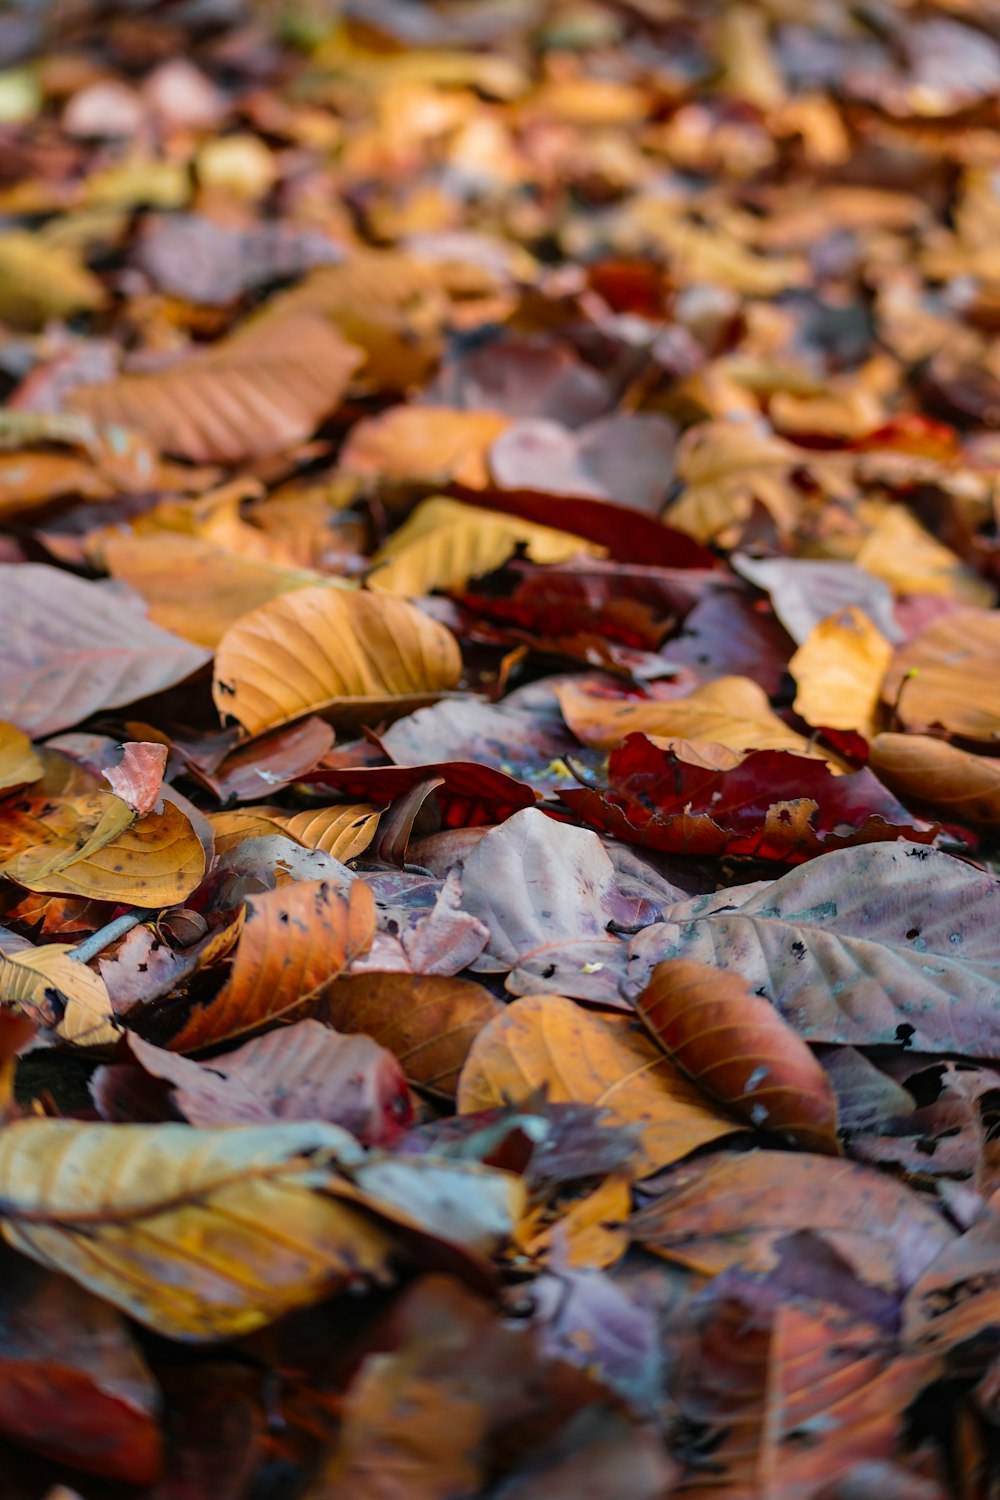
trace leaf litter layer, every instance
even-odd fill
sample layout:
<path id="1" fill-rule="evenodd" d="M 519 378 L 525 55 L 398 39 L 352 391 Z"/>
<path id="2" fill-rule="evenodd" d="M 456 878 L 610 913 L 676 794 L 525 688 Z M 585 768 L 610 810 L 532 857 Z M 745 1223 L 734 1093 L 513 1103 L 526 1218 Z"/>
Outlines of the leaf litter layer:
<path id="1" fill-rule="evenodd" d="M 711 1494 L 722 1500 L 968 1499 L 996 1492 L 1000 1300 L 1000 544 L 1000 19 L 986 0 L 811 6 L 774 0 L 382 0 L 75 3 L 0 13 L 0 1473 L 10 1500 L 343 1500 L 642 1500 Z"/>

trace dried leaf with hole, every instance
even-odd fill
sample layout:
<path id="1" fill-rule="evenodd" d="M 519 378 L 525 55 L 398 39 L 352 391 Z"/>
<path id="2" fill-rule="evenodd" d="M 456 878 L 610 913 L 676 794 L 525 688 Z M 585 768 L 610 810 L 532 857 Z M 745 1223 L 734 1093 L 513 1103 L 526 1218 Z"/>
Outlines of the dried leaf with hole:
<path id="1" fill-rule="evenodd" d="M 97 973 L 72 957 L 72 951 L 63 944 L 50 944 L 5 956 L 0 953 L 0 1003 L 25 1010 L 40 1027 L 53 1031 L 61 1039 L 81 1045 L 104 1045 L 118 1041 L 119 1031 L 113 1020 L 113 1008 L 105 983 Z"/>
<path id="2" fill-rule="evenodd" d="M 461 589 L 472 578 L 494 571 L 508 561 L 520 547 L 531 561 L 540 564 L 559 564 L 578 556 L 606 556 L 606 550 L 569 533 L 504 514 L 476 508 L 440 497 L 424 501 L 376 554 L 369 587 L 376 592 L 404 597 L 416 597 L 437 590 Z"/>
<path id="3" fill-rule="evenodd" d="M 841 1154 L 837 1138 L 837 1100 L 828 1077 L 808 1047 L 767 1000 L 752 992 L 740 976 L 685 959 L 659 963 L 635 1005 L 647 1028 L 676 1064 L 708 1094 L 756 1127 L 777 1133 L 808 1150 L 835 1156 Z"/>
<path id="4" fill-rule="evenodd" d="M 738 1127 L 713 1111 L 700 1093 L 627 1016 L 597 1015 L 557 995 L 533 995 L 515 1002 L 483 1028 L 471 1049 L 459 1082 L 458 1107 L 461 1114 L 530 1101 L 543 1089 L 550 1103 L 581 1103 L 605 1108 L 617 1123 L 633 1127 L 639 1139 L 639 1175 L 654 1172 L 706 1144 L 734 1132 Z"/>
<path id="5" fill-rule="evenodd" d="M 481 985 L 461 978 L 391 972 L 375 972 L 341 976 L 324 992 L 319 1014 L 338 1031 L 367 1034 L 398 1057 L 411 1084 L 453 1099 L 468 1051 L 486 1023 L 504 1014 L 504 1006 Z"/>
<path id="6" fill-rule="evenodd" d="M 615 749 L 630 733 L 641 733 L 657 739 L 678 738 L 721 745 L 735 751 L 783 750 L 840 765 L 833 752 L 822 750 L 786 724 L 772 710 L 766 693 L 750 677 L 720 677 L 676 699 L 639 700 L 589 693 L 569 681 L 555 690 L 565 722 L 583 743 L 599 749 Z"/>
<path id="7" fill-rule="evenodd" d="M 883 733 L 876 736 L 871 745 L 870 765 L 882 781 L 900 796 L 932 808 L 950 821 L 991 829 L 1000 829 L 1000 760 L 972 753 L 935 737 L 910 734 Z"/>
<path id="8" fill-rule="evenodd" d="M 883 686 L 883 695 L 907 730 L 921 732 L 938 727 L 954 735 L 991 745 L 1000 739 L 1000 614 L 988 610 L 960 609 L 934 621 L 897 651 Z"/>
<path id="9" fill-rule="evenodd" d="M 32 748 L 28 735 L 11 723 L 0 721 L 0 793 L 11 791 L 40 779 L 43 773 L 42 763 Z"/>
<path id="10" fill-rule="evenodd" d="M 361 362 L 362 355 L 321 318 L 309 313 L 299 313 L 244 327 L 206 350 L 192 353 L 158 371 L 126 374 L 107 384 L 77 387 L 69 394 L 69 404 L 100 422 L 120 423 L 146 434 L 161 450 L 195 462 L 238 462 L 282 451 L 309 437 L 318 425 L 339 406 L 349 379 Z"/>
<path id="11" fill-rule="evenodd" d="M 370 947 L 375 931 L 375 905 L 370 889 L 357 880 L 344 895 L 325 880 L 294 880 L 248 901 L 246 921 L 238 943 L 229 980 L 212 1000 L 196 1005 L 169 1044 L 172 1051 L 188 1052 L 237 1037 L 305 1008 L 327 984 Z"/>
<path id="12" fill-rule="evenodd" d="M 812 727 L 855 731 L 870 741 L 878 723 L 881 686 L 892 657 L 892 646 L 864 612 L 856 606 L 850 606 L 818 623 L 793 656 L 788 667 L 798 689 L 794 704 L 795 711 Z"/>
<path id="13" fill-rule="evenodd" d="M 220 713 L 233 717 L 253 736 L 314 711 L 338 724 L 359 725 L 401 715 L 432 701 L 457 685 L 462 665 L 458 644 L 451 632 L 405 601 L 325 588 L 305 588 L 272 601 L 244 617 L 225 634 L 216 656 L 213 696 Z"/>
<path id="14" fill-rule="evenodd" d="M 23 564 L 0 567 L 0 633 L 5 643 L 0 665 L 0 692 L 6 717 L 34 738 L 69 728 L 98 710 L 122 706 L 171 686 L 190 676 L 209 660 L 208 652 L 159 628 L 146 618 L 138 601 L 44 564 Z"/>

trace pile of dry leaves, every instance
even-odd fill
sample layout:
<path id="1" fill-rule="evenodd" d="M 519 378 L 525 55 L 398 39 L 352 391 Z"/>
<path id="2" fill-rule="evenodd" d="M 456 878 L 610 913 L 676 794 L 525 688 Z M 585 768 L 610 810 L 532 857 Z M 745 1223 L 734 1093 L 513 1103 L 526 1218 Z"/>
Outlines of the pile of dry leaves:
<path id="1" fill-rule="evenodd" d="M 0 1462 L 3 1500 L 654 1500 L 671 1494 L 731 1500 L 989 1500 L 1000 1482 L 1000 434 L 1000 12 L 990 0 L 432 0 L 66 0 L 0 10 Z"/>

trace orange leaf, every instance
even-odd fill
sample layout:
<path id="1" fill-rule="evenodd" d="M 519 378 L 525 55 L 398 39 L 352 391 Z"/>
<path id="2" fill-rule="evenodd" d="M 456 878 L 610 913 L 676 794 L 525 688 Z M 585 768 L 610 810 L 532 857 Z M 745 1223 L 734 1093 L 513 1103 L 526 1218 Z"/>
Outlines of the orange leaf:
<path id="1" fill-rule="evenodd" d="M 170 1043 L 171 1051 L 191 1051 L 247 1033 L 305 1007 L 323 987 L 370 947 L 375 929 L 375 904 L 369 888 L 356 880 L 346 898 L 325 881 L 293 881 L 247 902 L 247 919 L 238 943 L 229 982 L 209 1003 L 196 1007 Z"/>
<path id="2" fill-rule="evenodd" d="M 871 744 L 870 765 L 876 775 L 899 796 L 926 804 L 957 822 L 995 829 L 1000 827 L 1000 761 L 961 749 L 943 740 L 929 736 L 882 733 Z"/>
<path id="3" fill-rule="evenodd" d="M 160 799 L 160 792 L 168 755 L 167 746 L 157 742 L 130 742 L 123 744 L 123 758 L 117 766 L 104 771 L 104 776 L 114 793 L 140 816 L 153 811 Z"/>
<path id="4" fill-rule="evenodd" d="M 510 1005 L 481 1031 L 470 1052 L 459 1083 L 458 1106 L 462 1114 L 504 1105 L 526 1103 L 544 1089 L 552 1103 L 574 1102 L 605 1108 L 622 1124 L 636 1129 L 640 1141 L 639 1175 L 650 1173 L 738 1129 L 713 1111 L 678 1069 L 626 1016 L 597 1015 L 557 995 L 533 995 Z"/>
<path id="5" fill-rule="evenodd" d="M 810 1150 L 839 1156 L 836 1128 L 836 1099 L 830 1080 L 808 1047 L 767 1000 L 753 993 L 738 974 L 688 960 L 668 960 L 657 965 L 646 988 L 635 1004 L 649 1031 L 683 1071 L 711 1095 L 753 1125 L 777 1133 Z"/>

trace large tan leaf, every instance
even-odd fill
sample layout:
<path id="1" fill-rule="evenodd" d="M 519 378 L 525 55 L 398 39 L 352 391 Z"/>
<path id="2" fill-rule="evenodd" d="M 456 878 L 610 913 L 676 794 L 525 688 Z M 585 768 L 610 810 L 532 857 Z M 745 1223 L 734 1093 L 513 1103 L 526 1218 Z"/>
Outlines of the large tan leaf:
<path id="1" fill-rule="evenodd" d="M 987 743 L 995 743 L 1000 737 L 1000 613 L 979 609 L 960 609 L 933 622 L 897 652 L 884 682 L 883 693 L 887 702 L 895 705 L 898 718 L 909 730 L 922 731 L 939 726 L 952 734 Z"/>
<path id="2" fill-rule="evenodd" d="M 567 683 L 556 690 L 563 716 L 573 733 L 585 744 L 602 749 L 613 749 L 630 733 L 642 733 L 655 738 L 680 738 L 725 746 L 734 751 L 783 750 L 820 759 L 833 759 L 783 722 L 772 710 L 766 692 L 747 677 L 719 677 L 679 699 L 643 700 L 605 697 Z"/>
<path id="3" fill-rule="evenodd" d="M 262 1024 L 284 1017 L 310 1003 L 322 988 L 369 948 L 375 931 L 375 905 L 370 889 L 360 881 L 355 881 L 345 896 L 324 880 L 293 881 L 250 900 L 228 982 L 213 1000 L 196 1007 L 170 1044 L 172 1051 L 191 1051 L 256 1030 Z"/>
<path id="4" fill-rule="evenodd" d="M 438 589 L 460 588 L 472 577 L 493 571 L 507 561 L 521 545 L 530 561 L 542 564 L 563 563 L 578 555 L 605 556 L 606 550 L 571 534 L 514 517 L 475 508 L 439 496 L 423 502 L 404 525 L 393 534 L 374 558 L 377 569 L 369 579 L 369 587 L 378 592 L 413 598 Z"/>
<path id="5" fill-rule="evenodd" d="M 79 860 L 85 859 L 125 832 L 135 820 L 135 813 L 122 799 L 107 791 L 89 791 L 67 796 L 45 796 L 47 779 L 15 802 L 8 802 L 0 812 L 0 873 L 25 884 L 28 879 L 45 879 Z"/>
<path id="6" fill-rule="evenodd" d="M 971 753 L 947 742 L 930 736 L 884 733 L 876 736 L 871 745 L 870 766 L 875 773 L 893 792 L 909 801 L 926 804 L 950 820 L 993 829 L 1000 829 L 1000 759 Z"/>
<path id="7" fill-rule="evenodd" d="M 634 1127 L 640 1143 L 640 1171 L 643 1176 L 677 1160 L 739 1128 L 713 1111 L 701 1094 L 630 1018 L 617 1015 L 597 1015 L 557 995 L 533 995 L 509 1005 L 504 1013 L 486 1025 L 473 1044 L 459 1081 L 458 1106 L 462 1113 L 531 1101 L 542 1089 L 553 1104 L 571 1102 L 606 1108 L 618 1123 Z"/>
<path id="8" fill-rule="evenodd" d="M 472 1043 L 486 1023 L 504 1013 L 504 1006 L 481 985 L 461 978 L 393 972 L 373 972 L 341 976 L 323 995 L 322 1017 L 339 1031 L 368 1034 L 397 1057 L 412 1084 L 454 1098 L 460 1073 Z"/>
<path id="9" fill-rule="evenodd" d="M 401 404 L 354 426 L 338 457 L 341 468 L 351 473 L 393 481 L 443 485 L 453 481 L 478 490 L 489 486 L 487 453 L 495 438 L 510 425 L 510 417 L 496 412 Z"/>
<path id="10" fill-rule="evenodd" d="M 224 637 L 217 652 L 213 693 L 219 712 L 234 717 L 253 736 L 313 712 L 347 725 L 372 724 L 424 705 L 456 685 L 461 669 L 460 649 L 452 633 L 405 601 L 325 588 L 305 588 L 272 601 L 239 621 Z"/>
<path id="11" fill-rule="evenodd" d="M 122 423 L 148 435 L 163 451 L 198 462 L 234 462 L 282 451 L 307 438 L 340 403 L 348 381 L 363 357 L 325 321 L 305 311 L 242 329 L 204 351 L 195 352 L 158 371 L 122 375 L 108 384 L 76 387 L 69 395 L 70 404 L 98 421 Z"/>
<path id="12" fill-rule="evenodd" d="M 40 851 L 28 848 L 5 866 L 2 873 L 31 890 L 118 902 L 138 907 L 159 908 L 180 903 L 200 885 L 206 870 L 206 852 L 189 818 L 176 804 L 165 798 L 162 812 L 135 819 L 131 809 L 118 798 L 107 793 L 108 817 L 120 821 L 115 803 L 127 809 L 129 821 L 109 838 L 102 837 L 107 825 L 77 856 L 50 869 L 36 857 Z"/>
<path id="13" fill-rule="evenodd" d="M 138 1320 L 175 1339 L 216 1339 L 244 1333 L 357 1277 L 384 1276 L 390 1251 L 388 1235 L 353 1208 L 319 1194 L 334 1162 L 360 1162 L 363 1151 L 343 1129 L 322 1122 L 196 1130 L 186 1125 L 143 1126 L 82 1124 L 68 1121 L 29 1120 L 6 1127 L 0 1135 L 0 1198 L 3 1236 L 19 1251 L 70 1276 Z"/>
<path id="14" fill-rule="evenodd" d="M 881 686 L 892 656 L 892 646 L 866 614 L 856 606 L 850 606 L 818 623 L 792 657 L 788 667 L 798 687 L 794 705 L 796 712 L 812 727 L 856 731 L 868 740 L 873 736 L 877 723 Z"/>
<path id="15" fill-rule="evenodd" d="M 278 596 L 309 585 L 339 586 L 340 580 L 324 580 L 315 572 L 284 567 L 232 553 L 195 536 L 164 532 L 154 535 L 109 534 L 102 546 L 103 562 L 112 576 L 125 582 L 145 600 L 153 622 L 196 644 L 215 649 L 227 631 L 240 618 Z"/>
<path id="16" fill-rule="evenodd" d="M 102 1045 L 117 1041 L 120 1032 L 113 1022 L 113 1007 L 103 979 L 92 970 L 72 957 L 72 951 L 63 944 L 49 944 L 6 956 L 0 954 L 0 1003 L 23 1009 L 41 1026 L 51 1029 L 64 1040 L 83 1045 Z"/>
<path id="17" fill-rule="evenodd" d="M 45 564 L 20 564 L 0 567 L 0 636 L 5 644 L 0 661 L 0 696 L 5 717 L 35 738 L 68 728 L 98 710 L 122 706 L 182 681 L 209 660 L 208 652 L 153 625 L 143 613 L 139 601 Z"/>
<path id="18" fill-rule="evenodd" d="M 0 792 L 11 790 L 37 780 L 43 775 L 43 768 L 40 760 L 32 748 L 29 737 L 14 725 L 0 721 Z"/>
<path id="19" fill-rule="evenodd" d="M 688 1076 L 710 1095 L 758 1128 L 775 1132 L 817 1153 L 838 1155 L 836 1097 L 828 1077 L 808 1047 L 767 1000 L 752 992 L 740 976 L 686 960 L 671 960 L 657 966 L 636 1005 L 650 1033 Z"/>

